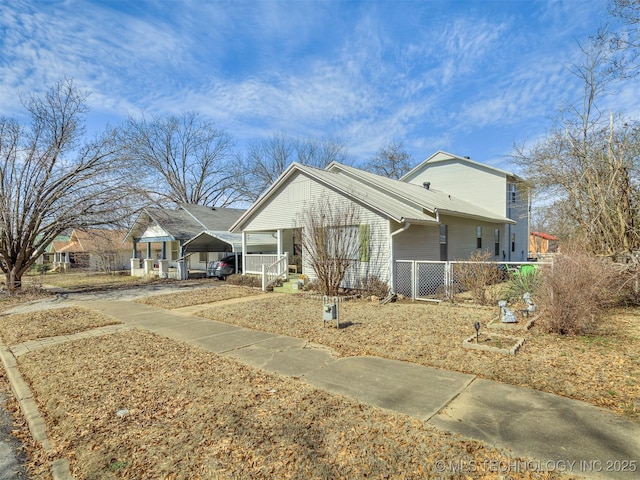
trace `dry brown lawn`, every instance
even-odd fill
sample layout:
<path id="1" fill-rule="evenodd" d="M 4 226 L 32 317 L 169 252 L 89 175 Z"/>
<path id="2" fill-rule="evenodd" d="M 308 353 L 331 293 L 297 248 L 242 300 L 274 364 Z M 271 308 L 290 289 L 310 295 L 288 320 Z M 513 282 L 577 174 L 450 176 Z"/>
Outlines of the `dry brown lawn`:
<path id="1" fill-rule="evenodd" d="M 81 479 L 150 478 L 187 479 L 240 478 L 463 478 L 448 470 L 442 473 L 439 461 L 467 467 L 472 478 L 497 478 L 497 465 L 513 462 L 508 455 L 477 442 L 446 434 L 423 422 L 315 389 L 302 382 L 257 370 L 186 344 L 141 331 L 129 331 L 100 338 L 83 340 L 55 346 L 20 357 L 20 368 L 37 393 L 38 402 L 45 413 L 48 433 L 56 449 L 52 458 L 70 458 L 72 475 Z M 45 456 L 32 455 L 31 471 L 35 478 L 48 478 Z M 556 475 L 528 471 L 522 478 L 550 478 Z"/>
<path id="2" fill-rule="evenodd" d="M 66 307 L 52 310 L 43 310 L 24 313 L 0 316 L 0 340 L 7 345 L 13 345 L 28 341 L 52 336 L 72 334 L 94 328 L 121 323 L 117 320 L 94 311 L 78 307 Z"/>
<path id="3" fill-rule="evenodd" d="M 35 478 L 49 478 L 48 463 L 52 458 L 69 458 L 73 475 L 82 479 L 138 478 L 497 478 L 496 464 L 510 461 L 508 452 L 493 450 L 480 443 L 442 432 L 426 423 L 318 390 L 297 380 L 263 372 L 190 345 L 136 330 L 57 345 L 18 357 L 21 371 L 31 384 L 56 451 L 48 457 L 32 443 L 23 425 L 18 431 L 28 449 L 30 474 Z M 544 334 L 537 329 L 509 333 L 527 338 L 518 356 L 462 349 L 461 342 L 475 332 L 473 322 L 480 321 L 484 327 L 496 315 L 498 310 L 407 302 L 380 305 L 362 301 L 340 303 L 341 329 L 321 326 L 321 300 L 285 295 L 271 295 L 204 309 L 201 316 L 252 328 L 292 335 L 332 347 L 342 355 L 376 355 L 465 372 L 586 400 L 638 418 L 640 374 L 638 312 L 626 310 L 613 313 L 596 336 L 566 337 Z M 4 342 L 9 344 L 97 327 L 112 319 L 75 307 L 33 313 L 0 316 L 0 330 Z M 224 300 L 257 293 L 236 287 L 217 287 L 216 293 L 199 290 L 164 296 L 163 308 L 202 304 L 203 298 Z M 438 471 L 436 461 L 467 466 L 466 477 L 449 469 Z M 552 478 L 555 474 L 525 472 L 513 478 Z"/>
<path id="4" fill-rule="evenodd" d="M 497 308 L 483 308 L 405 301 L 383 305 L 362 301 L 342 302 L 339 313 L 343 329 L 322 327 L 321 300 L 297 296 L 275 296 L 268 298 L 217 308 L 204 309 L 199 316 L 250 328 L 289 335 L 331 347 L 344 356 L 373 355 L 474 374 L 484 378 L 540 390 L 586 401 L 638 419 L 640 412 L 640 309 L 619 310 L 609 314 L 596 334 L 591 336 L 564 336 L 544 333 L 535 327 L 528 331 L 509 331 L 509 335 L 525 337 L 525 343 L 516 356 L 461 348 L 463 340 L 475 333 L 474 322 L 479 321 L 483 332 L 490 330 L 485 327 L 498 313 Z"/>
<path id="5" fill-rule="evenodd" d="M 190 306 L 198 305 L 245 297 L 264 293 L 260 289 L 223 285 L 217 287 L 192 290 L 188 292 L 181 292 L 149 296 L 136 300 L 137 302 L 166 309 L 175 309 Z"/>
<path id="6" fill-rule="evenodd" d="M 120 285 L 125 285 L 132 286 L 149 282 L 150 280 L 139 277 L 133 277 L 129 275 L 94 272 L 73 271 L 62 273 L 31 274 L 23 276 L 23 285 L 30 286 L 50 285 L 65 288 L 73 288 L 80 287 L 84 288 L 97 287 L 112 287 Z"/>

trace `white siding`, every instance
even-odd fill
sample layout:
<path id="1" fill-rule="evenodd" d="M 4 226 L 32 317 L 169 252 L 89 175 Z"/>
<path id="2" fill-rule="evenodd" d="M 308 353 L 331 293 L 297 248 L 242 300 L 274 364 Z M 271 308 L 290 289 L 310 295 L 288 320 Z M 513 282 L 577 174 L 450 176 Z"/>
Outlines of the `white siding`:
<path id="1" fill-rule="evenodd" d="M 277 191 L 272 194 L 270 202 L 264 205 L 256 212 L 245 226 L 243 230 L 249 232 L 266 231 L 272 231 L 278 229 L 283 229 L 294 228 L 297 220 L 300 214 L 306 207 L 311 197 L 311 180 L 298 172 L 289 182 L 284 185 Z M 313 194 L 315 195 L 318 190 L 317 186 Z M 303 198 L 304 194 L 308 198 Z"/>
<path id="2" fill-rule="evenodd" d="M 313 200 L 325 196 L 332 202 L 343 204 L 348 201 L 344 196 L 320 184 L 301 173 L 297 173 L 291 180 L 271 195 L 270 201 L 261 207 L 247 222 L 244 228 L 244 232 L 273 231 L 279 229 L 285 230 L 299 227 L 301 215 Z M 369 262 L 356 261 L 345 281 L 344 287 L 354 287 L 358 279 L 367 275 L 379 277 L 383 281 L 389 281 L 389 223 L 387 219 L 359 204 L 354 203 L 361 224 L 370 224 L 370 258 Z M 303 272 L 313 278 L 313 274 L 303 255 Z M 289 237 L 284 235 L 285 243 Z"/>
<path id="3" fill-rule="evenodd" d="M 441 216 L 440 221 L 448 227 L 448 251 L 447 260 L 466 259 L 472 254 L 478 252 L 477 245 L 476 226 L 482 226 L 482 251 L 489 251 L 494 254 L 494 229 L 499 228 L 501 232 L 501 238 L 504 234 L 504 225 L 498 225 L 453 217 Z M 408 230 L 399 234 L 394 237 L 395 260 L 419 260 L 436 261 L 440 260 L 439 227 L 412 225 Z M 501 252 L 505 247 L 502 243 L 500 248 Z M 498 260 L 499 256 L 494 258 Z"/>
<path id="4" fill-rule="evenodd" d="M 410 178 L 409 183 L 421 185 L 426 182 L 430 182 L 430 188 L 447 193 L 457 198 L 467 201 L 492 212 L 498 215 L 505 215 L 505 201 L 506 181 L 505 176 L 478 166 L 466 164 L 454 159 L 450 161 L 436 163 L 431 165 L 427 164 L 423 170 Z"/>
<path id="5" fill-rule="evenodd" d="M 439 237 L 439 226 L 411 225 L 408 230 L 394 236 L 393 243 L 395 255 L 395 260 L 426 260 L 435 261 L 440 260 Z M 394 231 L 401 226 L 397 224 L 394 224 Z"/>
<path id="6" fill-rule="evenodd" d="M 529 223 L 528 210 L 528 191 L 516 183 L 516 202 L 514 205 L 508 198 L 508 210 L 507 215 L 518 223 L 510 226 L 510 231 L 516 235 L 516 240 L 515 251 L 511 251 L 511 246 L 509 243 L 510 261 L 526 261 L 528 254 Z"/>
<path id="7" fill-rule="evenodd" d="M 494 249 L 494 229 L 497 228 L 504 232 L 504 225 L 499 225 L 487 223 L 479 222 L 477 220 L 463 219 L 452 217 L 441 217 L 441 222 L 449 224 L 449 237 L 448 260 L 460 260 L 469 258 L 469 256 L 480 251 L 490 251 L 493 257 Z M 478 250 L 477 245 L 476 226 L 482 226 L 482 248 Z M 496 261 L 500 258 L 495 257 Z"/>

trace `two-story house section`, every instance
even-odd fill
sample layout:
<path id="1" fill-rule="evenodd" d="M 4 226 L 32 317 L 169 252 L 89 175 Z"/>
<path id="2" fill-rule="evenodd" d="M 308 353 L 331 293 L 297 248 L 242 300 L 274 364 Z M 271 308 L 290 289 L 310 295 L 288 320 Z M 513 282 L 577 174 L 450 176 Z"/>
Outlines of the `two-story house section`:
<path id="1" fill-rule="evenodd" d="M 506 224 L 487 231 L 486 226 L 477 225 L 475 230 L 470 229 L 468 235 L 476 237 L 478 249 L 491 251 L 497 261 L 526 261 L 528 253 L 529 225 L 529 192 L 523 179 L 512 173 L 474 161 L 467 157 L 462 157 L 442 151 L 438 151 L 414 168 L 399 180 L 449 194 L 496 214 L 515 220 L 516 224 Z"/>

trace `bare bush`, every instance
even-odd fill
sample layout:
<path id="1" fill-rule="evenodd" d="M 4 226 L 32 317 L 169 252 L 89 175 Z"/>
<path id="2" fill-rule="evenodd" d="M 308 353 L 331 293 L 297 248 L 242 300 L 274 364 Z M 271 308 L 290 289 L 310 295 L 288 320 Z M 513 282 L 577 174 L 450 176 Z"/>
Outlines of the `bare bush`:
<path id="1" fill-rule="evenodd" d="M 455 264 L 455 270 L 454 274 L 456 282 L 462 291 L 469 291 L 474 301 L 482 305 L 492 304 L 497 301 L 496 290 L 489 288 L 501 280 L 502 273 L 495 262 L 491 262 L 493 255 L 488 251 L 473 253 L 467 261 Z"/>
<path id="2" fill-rule="evenodd" d="M 234 274 L 227 277 L 227 284 L 232 285 L 237 285 L 241 286 L 261 288 L 262 285 L 260 277 L 254 275 Z"/>
<path id="3" fill-rule="evenodd" d="M 382 281 L 379 277 L 371 275 L 372 276 L 367 276 L 360 279 L 357 284 L 357 288 L 363 296 L 367 297 L 374 296 L 381 298 L 385 298 L 389 293 L 390 289 L 388 283 Z"/>
<path id="4" fill-rule="evenodd" d="M 353 203 L 347 202 L 340 202 L 327 196 L 321 196 L 309 204 L 306 209 L 302 211 L 298 218 L 299 224 L 302 228 L 302 248 L 307 259 L 315 274 L 320 292 L 324 295 L 338 295 L 343 281 L 349 269 L 360 260 L 368 261 L 370 250 L 368 225 L 361 225 L 359 213 Z"/>
<path id="5" fill-rule="evenodd" d="M 607 260 L 582 253 L 573 253 L 555 256 L 552 268 L 545 269 L 539 302 L 542 312 L 541 324 L 548 332 L 578 335 L 588 334 L 593 332 L 604 310 L 619 300 L 622 293 L 620 274 L 615 265 Z"/>

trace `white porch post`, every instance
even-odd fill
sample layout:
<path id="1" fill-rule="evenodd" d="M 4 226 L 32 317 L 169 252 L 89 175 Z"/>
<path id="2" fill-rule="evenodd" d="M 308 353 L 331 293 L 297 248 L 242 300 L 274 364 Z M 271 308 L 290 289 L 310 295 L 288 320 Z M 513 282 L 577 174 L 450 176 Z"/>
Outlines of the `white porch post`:
<path id="1" fill-rule="evenodd" d="M 283 253 L 282 234 L 282 229 L 277 229 L 277 256 L 278 260 L 282 258 Z M 280 271 L 280 266 L 281 264 L 279 262 L 278 267 L 278 275 L 284 273 Z M 287 268 L 286 265 L 285 268 Z"/>
<path id="2" fill-rule="evenodd" d="M 246 263 L 245 256 L 247 253 L 247 235 L 245 231 L 242 231 L 242 272 L 246 273 Z"/>

